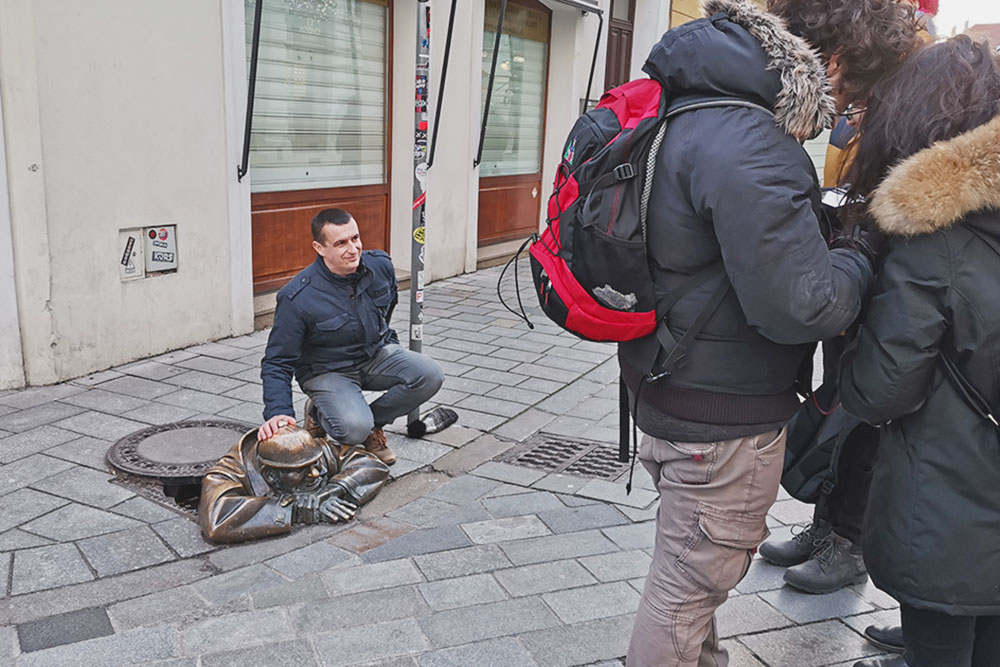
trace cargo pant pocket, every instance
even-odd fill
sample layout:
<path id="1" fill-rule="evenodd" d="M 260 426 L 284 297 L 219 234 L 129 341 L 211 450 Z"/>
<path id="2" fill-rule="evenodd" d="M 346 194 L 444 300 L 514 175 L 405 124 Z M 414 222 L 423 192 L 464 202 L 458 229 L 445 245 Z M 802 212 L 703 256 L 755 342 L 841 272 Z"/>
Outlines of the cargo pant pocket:
<path id="1" fill-rule="evenodd" d="M 697 524 L 692 536 L 676 562 L 678 569 L 688 578 L 701 588 L 715 594 L 724 593 L 734 588 L 745 575 L 751 562 L 753 550 L 771 534 L 766 526 L 764 514 L 724 511 L 700 503 L 697 509 Z"/>

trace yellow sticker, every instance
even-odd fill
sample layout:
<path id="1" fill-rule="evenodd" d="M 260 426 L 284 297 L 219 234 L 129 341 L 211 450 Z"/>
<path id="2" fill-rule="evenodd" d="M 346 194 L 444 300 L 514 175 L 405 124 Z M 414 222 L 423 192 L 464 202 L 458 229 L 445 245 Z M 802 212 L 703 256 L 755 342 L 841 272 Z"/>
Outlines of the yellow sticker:
<path id="1" fill-rule="evenodd" d="M 417 227 L 413 232 L 413 237 L 414 241 L 422 246 L 425 242 L 425 226 Z"/>

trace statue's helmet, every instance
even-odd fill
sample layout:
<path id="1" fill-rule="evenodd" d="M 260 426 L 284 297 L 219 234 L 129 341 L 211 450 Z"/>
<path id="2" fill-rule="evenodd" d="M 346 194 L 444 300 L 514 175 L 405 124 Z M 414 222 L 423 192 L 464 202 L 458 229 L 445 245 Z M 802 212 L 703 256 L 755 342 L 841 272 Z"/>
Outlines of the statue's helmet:
<path id="1" fill-rule="evenodd" d="M 323 456 L 323 451 L 320 445 L 305 429 L 283 425 L 273 437 L 258 442 L 257 453 L 258 464 L 278 469 L 294 469 L 301 468 L 311 465 Z"/>

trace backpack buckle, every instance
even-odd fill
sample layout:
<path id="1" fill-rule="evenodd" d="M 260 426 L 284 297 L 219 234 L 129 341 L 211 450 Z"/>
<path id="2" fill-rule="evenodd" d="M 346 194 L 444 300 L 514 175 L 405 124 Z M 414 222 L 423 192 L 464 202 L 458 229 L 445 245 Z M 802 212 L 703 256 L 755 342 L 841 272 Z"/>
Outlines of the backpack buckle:
<path id="1" fill-rule="evenodd" d="M 631 163 L 623 163 L 614 168 L 613 172 L 617 180 L 621 181 L 633 178 L 636 174 L 635 169 Z"/>

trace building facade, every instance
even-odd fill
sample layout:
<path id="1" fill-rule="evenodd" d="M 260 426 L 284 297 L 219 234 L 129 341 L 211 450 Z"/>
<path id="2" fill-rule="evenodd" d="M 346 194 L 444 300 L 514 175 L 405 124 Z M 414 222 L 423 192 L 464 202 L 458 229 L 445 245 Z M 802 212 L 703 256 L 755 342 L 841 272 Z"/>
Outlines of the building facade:
<path id="1" fill-rule="evenodd" d="M 274 291 L 312 259 L 308 221 L 320 209 L 336 206 L 351 210 L 359 222 L 366 246 L 387 249 L 404 275 L 410 261 L 417 0 L 0 0 L 0 389 L 62 381 L 183 346 L 249 332 L 273 305 Z M 501 0 L 458 1 L 434 165 L 428 172 L 426 260 L 430 280 L 475 270 L 539 228 L 564 139 L 585 102 L 596 44 L 591 105 L 607 87 L 639 75 L 646 53 L 672 21 L 669 0 L 507 0 L 501 33 L 491 108 L 479 163 L 480 127 L 500 12 Z M 450 5 L 448 0 L 431 0 L 430 116 L 436 112 Z M 248 173 L 240 179 L 248 87 L 248 64 L 257 1 L 262 7 Z"/>

